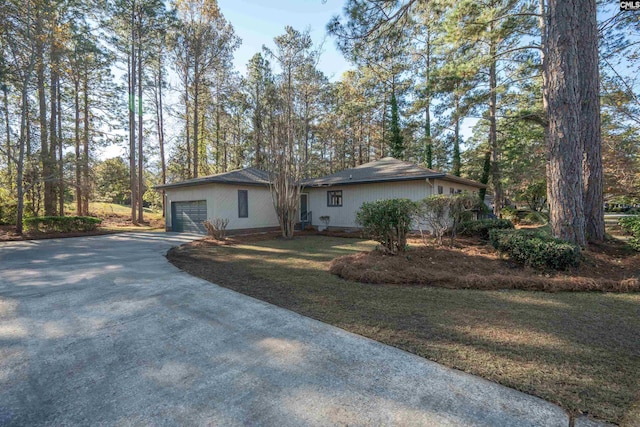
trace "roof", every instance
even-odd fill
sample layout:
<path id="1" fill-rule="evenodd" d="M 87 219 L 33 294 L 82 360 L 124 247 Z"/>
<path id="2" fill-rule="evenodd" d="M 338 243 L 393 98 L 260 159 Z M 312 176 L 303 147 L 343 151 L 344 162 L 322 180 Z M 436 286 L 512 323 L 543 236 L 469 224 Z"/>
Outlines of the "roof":
<path id="1" fill-rule="evenodd" d="M 304 185 L 310 187 L 316 187 L 370 183 L 427 179 L 440 179 L 459 183 L 480 188 L 486 188 L 486 185 L 474 181 L 419 166 L 413 163 L 400 160 L 390 157 L 386 157 L 379 160 L 374 161 L 349 169 L 345 170 L 323 177 L 305 180 Z"/>
<path id="2" fill-rule="evenodd" d="M 307 187 L 317 187 L 384 182 L 432 179 L 441 179 L 480 188 L 486 188 L 486 185 L 470 180 L 419 166 L 413 163 L 400 160 L 390 157 L 386 157 L 381 159 L 323 177 L 303 180 L 303 185 Z M 188 180 L 170 184 L 158 185 L 155 189 L 165 189 L 199 185 L 212 183 L 252 185 L 269 185 L 269 172 L 250 167 L 242 169 Z"/>
<path id="3" fill-rule="evenodd" d="M 212 183 L 229 184 L 256 185 L 269 185 L 268 172 L 251 167 L 247 168 L 196 178 L 174 183 L 159 185 L 154 188 L 159 189 L 165 189 L 199 185 Z"/>

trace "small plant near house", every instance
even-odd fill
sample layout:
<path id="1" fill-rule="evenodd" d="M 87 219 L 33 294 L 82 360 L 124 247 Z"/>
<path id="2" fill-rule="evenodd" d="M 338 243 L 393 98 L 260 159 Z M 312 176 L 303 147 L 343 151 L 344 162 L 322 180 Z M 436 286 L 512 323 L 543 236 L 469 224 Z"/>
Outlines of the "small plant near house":
<path id="1" fill-rule="evenodd" d="M 416 219 L 421 228 L 421 233 L 423 225 L 429 229 L 435 238 L 438 245 L 442 245 L 444 235 L 448 232 L 450 233 L 451 243 L 453 245 L 459 225 L 467 219 L 480 202 L 477 196 L 469 194 L 458 194 L 453 196 L 437 195 L 431 196 L 424 199 L 419 204 L 416 215 Z"/>
<path id="2" fill-rule="evenodd" d="M 393 254 L 405 251 L 407 243 L 407 235 L 411 228 L 412 219 L 416 209 L 416 204 L 408 199 L 390 199 L 364 203 L 356 215 L 356 221 L 363 229 L 363 234 L 381 244 L 385 252 Z"/>
<path id="3" fill-rule="evenodd" d="M 207 231 L 208 236 L 209 236 L 216 240 L 220 241 L 224 241 L 226 238 L 226 228 L 230 220 L 226 218 L 220 218 L 216 217 L 209 221 L 204 221 L 204 225 Z"/>
<path id="4" fill-rule="evenodd" d="M 330 221 L 330 216 L 320 216 L 319 219 L 325 226 L 325 229 L 329 229 L 328 228 Z"/>
<path id="5" fill-rule="evenodd" d="M 459 227 L 460 234 L 472 236 L 477 236 L 484 240 L 489 240 L 489 234 L 492 229 L 514 229 L 514 225 L 509 219 L 483 219 L 481 220 L 475 220 L 462 222 Z"/>
<path id="6" fill-rule="evenodd" d="M 629 234 L 632 236 L 629 241 L 629 245 L 633 247 L 635 250 L 640 251 L 640 216 L 633 216 L 619 219 L 619 224 L 624 232 Z"/>
<path id="7" fill-rule="evenodd" d="M 508 230 L 494 229 L 489 232 L 490 243 L 499 251 L 508 254 L 511 259 L 523 265 L 535 268 L 548 268 L 556 270 L 565 270 L 572 267 L 578 267 L 581 260 L 581 254 L 579 246 L 560 239 L 555 238 L 541 231 L 533 230 Z"/>
<path id="8" fill-rule="evenodd" d="M 443 237 L 451 225 L 451 220 L 448 209 L 449 203 L 449 197 L 442 195 L 433 195 L 419 202 L 416 217 L 424 240 L 423 228 L 427 227 L 435 238 L 438 245 L 443 245 Z"/>

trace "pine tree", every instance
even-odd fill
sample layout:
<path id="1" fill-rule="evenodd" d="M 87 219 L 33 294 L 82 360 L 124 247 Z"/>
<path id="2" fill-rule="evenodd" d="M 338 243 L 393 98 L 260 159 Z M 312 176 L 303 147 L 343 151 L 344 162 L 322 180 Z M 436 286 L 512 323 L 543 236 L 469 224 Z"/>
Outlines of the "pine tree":
<path id="1" fill-rule="evenodd" d="M 404 159 L 404 154 L 405 148 L 403 138 L 401 132 L 399 120 L 398 105 L 395 92 L 392 92 L 390 103 L 391 113 L 389 129 L 389 145 L 390 155 L 395 158 L 400 160 Z"/>

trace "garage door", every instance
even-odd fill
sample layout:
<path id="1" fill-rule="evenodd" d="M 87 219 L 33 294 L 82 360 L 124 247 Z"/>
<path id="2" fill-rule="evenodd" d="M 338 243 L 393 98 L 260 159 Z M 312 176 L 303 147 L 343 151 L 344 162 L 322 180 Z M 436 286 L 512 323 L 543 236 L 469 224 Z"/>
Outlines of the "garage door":
<path id="1" fill-rule="evenodd" d="M 178 232 L 190 232 L 206 234 L 206 232 L 203 223 L 207 218 L 207 207 L 205 199 L 200 201 L 178 202 L 172 202 L 172 230 Z"/>

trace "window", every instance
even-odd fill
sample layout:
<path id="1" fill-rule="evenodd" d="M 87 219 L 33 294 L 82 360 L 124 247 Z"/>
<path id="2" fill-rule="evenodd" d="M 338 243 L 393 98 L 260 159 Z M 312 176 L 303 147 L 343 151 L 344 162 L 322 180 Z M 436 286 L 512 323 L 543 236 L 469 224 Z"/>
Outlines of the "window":
<path id="1" fill-rule="evenodd" d="M 456 194 L 461 194 L 463 191 L 461 189 L 457 189 L 459 190 L 456 190 Z"/>
<path id="2" fill-rule="evenodd" d="M 455 194 L 455 189 L 454 188 L 450 188 L 450 194 Z"/>
<path id="3" fill-rule="evenodd" d="M 343 200 L 342 195 L 342 191 L 340 190 L 338 191 L 328 191 L 327 194 L 327 206 L 332 207 L 338 207 L 342 206 Z"/>
<path id="4" fill-rule="evenodd" d="M 438 188 L 438 194 L 442 194 L 444 193 L 443 186 L 439 185 Z"/>
<path id="5" fill-rule="evenodd" d="M 248 191 L 246 190 L 238 190 L 238 214 L 239 218 L 248 218 Z"/>

